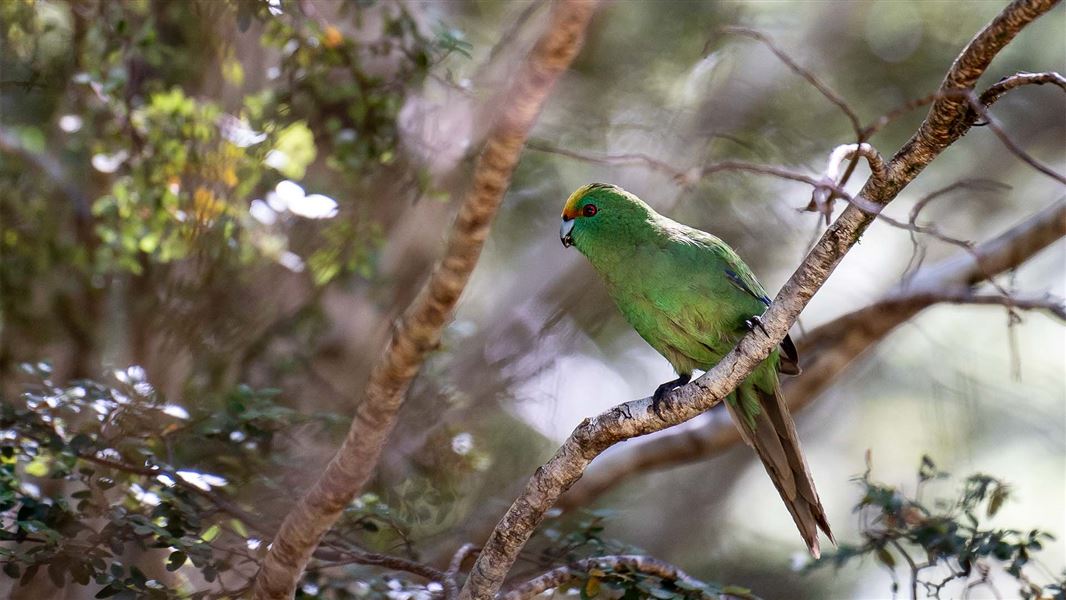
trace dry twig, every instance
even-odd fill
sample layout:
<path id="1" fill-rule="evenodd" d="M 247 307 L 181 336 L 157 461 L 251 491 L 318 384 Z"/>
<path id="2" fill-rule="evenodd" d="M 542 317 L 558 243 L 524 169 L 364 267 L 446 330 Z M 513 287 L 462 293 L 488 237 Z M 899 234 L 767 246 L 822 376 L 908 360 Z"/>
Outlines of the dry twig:
<path id="1" fill-rule="evenodd" d="M 467 557 L 481 550 L 473 544 L 468 543 L 462 545 L 453 555 L 446 573 L 445 588 L 447 600 L 453 600 L 458 597 L 460 588 L 457 583 L 459 574 L 463 563 Z"/>
<path id="2" fill-rule="evenodd" d="M 861 123 L 856 113 L 844 99 L 818 78 L 815 74 L 799 65 L 768 36 L 758 31 L 749 28 L 739 27 L 726 27 L 722 29 L 723 33 L 738 35 L 757 40 L 769 48 L 773 54 L 791 70 L 807 81 L 814 87 L 827 99 L 841 110 L 847 117 L 856 135 L 860 142 L 865 139 Z"/>

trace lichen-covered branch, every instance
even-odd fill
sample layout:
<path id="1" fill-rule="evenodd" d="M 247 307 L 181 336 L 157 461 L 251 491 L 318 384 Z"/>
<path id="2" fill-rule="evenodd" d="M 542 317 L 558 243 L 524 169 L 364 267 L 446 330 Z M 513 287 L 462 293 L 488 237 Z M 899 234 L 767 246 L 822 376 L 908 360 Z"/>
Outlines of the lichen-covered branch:
<path id="1" fill-rule="evenodd" d="M 751 332 L 709 372 L 670 395 L 668 405 L 653 413 L 650 398 L 627 402 L 581 423 L 547 463 L 538 469 L 488 539 L 461 592 L 461 599 L 487 599 L 495 596 L 521 550 L 550 507 L 579 479 L 590 462 L 607 448 L 620 441 L 658 431 L 693 418 L 717 404 L 753 370 L 785 336 L 799 314 L 876 216 L 850 204 L 819 240 L 761 318 L 766 331 Z M 896 197 L 936 156 L 968 130 L 969 103 L 942 94 L 932 105 L 919 130 L 887 165 L 883 180 L 869 179 L 858 196 L 881 207 Z M 993 59 L 1026 25 L 1056 5 L 1056 0 L 1017 0 L 1011 3 L 966 46 L 948 72 L 940 89 L 969 92 Z"/>
<path id="2" fill-rule="evenodd" d="M 318 542 L 371 476 L 410 384 L 428 353 L 434 350 L 479 257 L 493 218 L 506 190 L 525 141 L 553 85 L 578 52 L 596 3 L 583 0 L 564 0 L 553 6 L 548 25 L 515 78 L 512 88 L 501 98 L 502 110 L 475 167 L 472 187 L 460 206 L 445 253 L 422 290 L 396 326 L 387 347 L 371 373 L 364 398 L 359 406 L 342 446 L 317 481 L 286 517 L 256 578 L 255 598 L 287 598 L 293 595 L 297 581 Z"/>
<path id="3" fill-rule="evenodd" d="M 634 572 L 652 575 L 671 582 L 682 582 L 693 588 L 699 589 L 703 585 L 677 567 L 663 561 L 643 555 L 609 555 L 581 560 L 569 565 L 554 568 L 532 579 L 514 587 L 503 595 L 503 600 L 527 600 L 535 597 L 539 594 L 566 584 L 587 575 L 591 569 Z"/>
<path id="4" fill-rule="evenodd" d="M 1014 308 L 1047 310 L 1061 318 L 1065 318 L 1060 298 L 1017 298 L 1009 296 L 975 294 L 970 288 L 990 276 L 1018 267 L 1039 251 L 1066 236 L 1066 201 L 1059 201 L 997 237 L 974 248 L 972 253 L 965 253 L 919 270 L 908 282 L 866 307 L 841 316 L 816 328 L 796 342 L 805 368 L 802 375 L 784 380 L 784 396 L 792 413 L 810 404 L 865 352 L 923 309 L 941 303 L 997 304 Z M 597 462 L 584 475 L 557 503 L 558 507 L 568 510 L 587 505 L 636 475 L 705 460 L 726 451 L 740 442 L 739 432 L 730 419 L 715 419 L 701 427 L 670 432 L 638 445 L 621 448 Z"/>

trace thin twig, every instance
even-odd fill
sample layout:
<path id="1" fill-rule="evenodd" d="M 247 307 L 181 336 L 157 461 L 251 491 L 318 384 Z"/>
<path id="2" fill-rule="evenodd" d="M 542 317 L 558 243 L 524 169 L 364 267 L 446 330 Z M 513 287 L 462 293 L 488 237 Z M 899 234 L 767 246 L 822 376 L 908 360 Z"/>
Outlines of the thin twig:
<path id="1" fill-rule="evenodd" d="M 602 155 L 555 147 L 543 142 L 528 142 L 527 149 L 559 155 L 590 163 L 612 166 L 625 166 L 629 165 L 642 166 L 669 175 L 678 185 L 689 186 L 716 173 L 727 172 L 747 172 L 771 176 L 781 179 L 804 183 L 818 189 L 824 188 L 851 202 L 857 203 L 871 213 L 878 208 L 853 197 L 833 182 L 793 171 L 777 166 L 733 160 L 720 161 L 689 169 L 680 169 L 661 160 L 642 153 L 630 153 L 611 155 Z"/>
<path id="2" fill-rule="evenodd" d="M 812 72 L 796 63 L 784 50 L 777 46 L 770 37 L 758 31 L 742 27 L 726 27 L 722 31 L 751 38 L 761 42 L 769 48 L 773 54 L 795 73 L 807 81 L 832 103 L 838 107 L 846 115 L 850 122 L 856 137 L 856 145 L 867 141 L 869 136 L 862 127 L 857 115 L 847 102 Z M 848 165 L 839 181 L 839 185 L 842 189 L 849 181 L 858 163 L 859 155 L 852 155 Z M 830 199 L 838 195 L 834 191 Z"/>
<path id="3" fill-rule="evenodd" d="M 1066 91 L 1066 78 L 1056 72 L 1031 73 L 1021 72 L 1005 77 L 991 86 L 981 94 L 979 99 L 982 105 L 988 107 L 1009 91 L 1025 85 L 1036 85 L 1053 84 Z"/>
<path id="4" fill-rule="evenodd" d="M 308 568 L 308 571 L 318 570 L 352 564 L 356 564 L 381 567 L 392 570 L 410 573 L 427 580 L 443 584 L 447 580 L 445 573 L 426 564 L 398 557 L 345 548 L 334 544 L 329 544 L 329 549 L 315 555 L 320 558 L 330 556 L 330 560 L 323 560 Z M 331 556 L 331 551 L 336 553 L 336 556 Z"/>
<path id="5" fill-rule="evenodd" d="M 881 186 L 887 176 L 886 165 L 880 153 L 869 144 L 860 142 L 853 144 L 840 145 L 831 152 L 821 180 L 825 185 L 815 188 L 812 193 L 812 198 L 805 210 L 822 213 L 825 218 L 825 225 L 829 225 L 832 213 L 832 201 L 836 198 L 842 198 L 852 203 L 859 202 L 842 189 L 859 158 L 865 158 L 871 169 L 871 177 Z M 851 160 L 843 178 L 838 181 L 839 169 L 844 160 Z M 859 204 L 859 207 L 872 214 L 878 214 L 881 207 Z"/>
<path id="6" fill-rule="evenodd" d="M 930 104 L 938 98 L 938 94 L 934 93 L 917 99 L 911 100 L 881 116 L 863 129 L 863 134 L 866 139 L 870 138 L 892 121 L 909 112 Z"/>
<path id="7" fill-rule="evenodd" d="M 981 125 L 989 127 L 1005 146 L 1014 154 L 1023 161 L 1039 171 L 1065 185 L 1066 185 L 1066 177 L 1045 165 L 1020 148 L 976 96 L 971 91 L 963 95 L 973 111 L 977 113 L 984 121 Z"/>
<path id="8" fill-rule="evenodd" d="M 856 113 L 844 99 L 810 71 L 799 65 L 768 36 L 758 31 L 748 28 L 731 26 L 722 28 L 723 33 L 743 36 L 759 41 L 769 48 L 773 54 L 795 73 L 807 81 L 814 87 L 827 99 L 841 110 L 848 119 L 857 137 L 864 140 L 862 125 Z"/>
<path id="9" fill-rule="evenodd" d="M 993 180 L 981 179 L 963 179 L 929 193 L 918 200 L 910 211 L 908 222 L 912 229 L 909 234 L 912 245 L 912 253 L 907 265 L 904 269 L 900 279 L 904 281 L 923 264 L 925 257 L 925 245 L 919 244 L 917 236 L 917 219 L 922 210 L 934 200 L 957 190 L 968 189 L 980 191 L 1009 190 L 1011 186 Z"/>
<path id="10" fill-rule="evenodd" d="M 468 543 L 462 545 L 453 555 L 446 573 L 446 578 L 443 584 L 445 588 L 447 600 L 453 600 L 458 597 L 460 588 L 458 584 L 458 577 L 463 563 L 468 556 L 479 551 L 479 547 L 473 544 Z"/>

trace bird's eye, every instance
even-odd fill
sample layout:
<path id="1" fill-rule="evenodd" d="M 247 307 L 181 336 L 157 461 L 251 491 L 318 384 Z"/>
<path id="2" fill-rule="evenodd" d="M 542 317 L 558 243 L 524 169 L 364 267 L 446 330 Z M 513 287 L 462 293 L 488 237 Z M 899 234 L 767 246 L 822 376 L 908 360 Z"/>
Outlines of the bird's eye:
<path id="1" fill-rule="evenodd" d="M 593 204 L 589 204 L 584 206 L 583 211 L 583 215 L 586 217 L 590 217 L 594 216 L 597 212 L 597 207 Z"/>

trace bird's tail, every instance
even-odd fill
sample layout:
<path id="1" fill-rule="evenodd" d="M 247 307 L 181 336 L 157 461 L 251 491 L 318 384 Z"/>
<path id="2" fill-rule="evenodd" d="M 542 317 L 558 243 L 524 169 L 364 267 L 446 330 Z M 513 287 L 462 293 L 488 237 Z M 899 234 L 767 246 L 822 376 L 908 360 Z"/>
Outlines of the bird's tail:
<path id="1" fill-rule="evenodd" d="M 745 381 L 737 390 L 737 402 L 725 402 L 746 443 L 753 448 L 761 460 L 797 526 L 812 556 L 819 558 L 818 528 L 822 530 L 834 544 L 836 544 L 801 448 L 793 420 L 776 385 L 773 392 L 767 392 Z"/>

